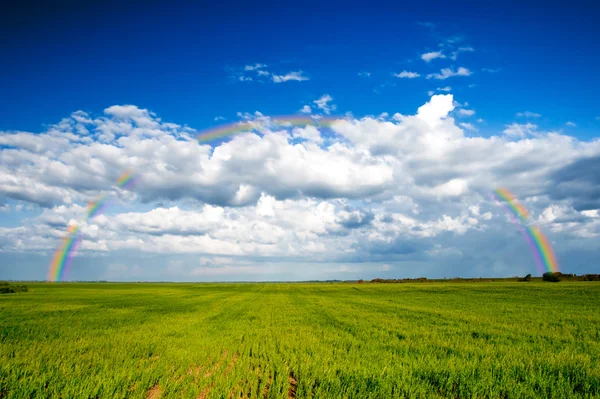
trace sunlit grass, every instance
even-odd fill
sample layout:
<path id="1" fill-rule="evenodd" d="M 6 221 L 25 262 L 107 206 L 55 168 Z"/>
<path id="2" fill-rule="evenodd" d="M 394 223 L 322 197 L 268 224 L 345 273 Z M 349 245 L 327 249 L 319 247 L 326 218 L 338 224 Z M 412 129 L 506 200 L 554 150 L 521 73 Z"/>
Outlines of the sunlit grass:
<path id="1" fill-rule="evenodd" d="M 224 398 L 237 397 L 274 398 L 511 397 L 533 398 L 600 397 L 600 284 L 594 282 L 528 283 L 492 283 L 336 284 L 28 284 L 30 292 L 0 296 L 0 397 L 132 398 Z"/>

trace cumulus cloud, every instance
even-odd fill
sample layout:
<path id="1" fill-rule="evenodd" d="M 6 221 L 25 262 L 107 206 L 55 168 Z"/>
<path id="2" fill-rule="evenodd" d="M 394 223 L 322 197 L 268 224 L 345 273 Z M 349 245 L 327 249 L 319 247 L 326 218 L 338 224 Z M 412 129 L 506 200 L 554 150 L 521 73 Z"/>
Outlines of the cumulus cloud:
<path id="1" fill-rule="evenodd" d="M 483 274 L 478 265 L 498 264 L 499 273 L 517 273 L 515 256 L 527 264 L 530 254 L 521 255 L 503 211 L 487 196 L 495 187 L 506 187 L 515 192 L 557 246 L 559 257 L 574 242 L 591 250 L 600 232 L 599 178 L 600 141 L 582 141 L 554 132 L 542 132 L 534 124 L 509 124 L 503 132 L 487 137 L 468 137 L 472 124 L 457 124 L 453 117 L 456 103 L 452 94 L 434 95 L 413 114 L 339 119 L 326 128 L 311 126 L 283 129 L 259 112 L 239 116 L 257 128 L 214 143 L 197 143 L 194 129 L 164 121 L 150 111 L 130 105 L 108 107 L 98 118 L 78 111 L 40 133 L 10 132 L 0 133 L 0 204 L 27 203 L 42 207 L 15 227 L 0 227 L 0 252 L 37 252 L 51 254 L 69 222 L 83 219 L 86 201 L 100 194 L 114 194 L 118 201 L 115 211 L 81 223 L 83 239 L 78 256 L 115 253 L 194 255 L 196 260 L 163 265 L 171 271 L 200 279 L 217 273 L 236 275 L 258 273 L 273 274 L 279 269 L 264 262 L 331 262 L 333 266 L 306 266 L 306 270 L 338 270 L 342 266 L 372 276 L 382 264 L 394 265 L 393 270 L 405 276 L 428 264 L 442 274 L 444 267 L 462 267 L 470 273 Z M 142 176 L 134 191 L 121 190 L 113 185 L 121 172 L 132 167 Z M 110 272 L 136 274 L 139 270 L 122 269 L 123 262 L 113 262 Z M 501 255 L 484 243 L 503 243 Z M 198 258 L 222 259 L 224 263 L 199 263 Z M 331 101 L 324 97 L 323 107 L 331 107 Z"/>
<path id="2" fill-rule="evenodd" d="M 416 73 L 417 72 L 412 72 L 404 70 L 402 72 L 393 74 L 393 76 L 400 78 L 406 78 L 411 79 L 415 78 L 420 77 L 420 74 Z"/>
<path id="3" fill-rule="evenodd" d="M 513 123 L 506 126 L 506 129 L 502 132 L 506 135 L 510 137 L 525 138 L 523 137 L 534 135 L 537 128 L 537 125 L 531 123 L 523 124 Z"/>
<path id="4" fill-rule="evenodd" d="M 329 104 L 333 101 L 333 99 L 329 94 L 325 94 L 318 99 L 313 101 L 317 108 L 321 110 L 326 114 L 330 114 L 330 112 L 335 110 L 336 108 L 337 107 L 333 104 Z"/>
<path id="5" fill-rule="evenodd" d="M 230 77 L 237 81 L 246 82 L 251 82 L 255 81 L 264 83 L 266 78 L 269 81 L 276 83 L 282 83 L 292 81 L 305 81 L 309 80 L 302 70 L 294 71 L 282 74 L 274 73 L 266 69 L 269 65 L 258 63 L 254 64 L 246 65 L 242 68 L 227 68 L 233 73 Z"/>
<path id="6" fill-rule="evenodd" d="M 426 79 L 435 79 L 444 80 L 450 77 L 459 76 L 469 76 L 473 73 L 470 70 L 464 67 L 460 67 L 456 70 L 452 70 L 451 68 L 444 68 L 438 73 L 428 74 Z"/>
<path id="7" fill-rule="evenodd" d="M 463 128 L 470 131 L 475 131 L 477 130 L 473 124 L 469 123 L 462 122 L 458 124 Z"/>
<path id="8" fill-rule="evenodd" d="M 447 57 L 441 52 L 439 51 L 433 51 L 435 52 L 431 52 L 425 53 L 421 55 L 421 59 L 426 62 L 429 62 L 435 59 L 443 59 Z"/>
<path id="9" fill-rule="evenodd" d="M 463 108 L 458 110 L 458 114 L 462 116 L 472 116 L 476 113 L 475 112 L 474 110 L 466 109 Z"/>
<path id="10" fill-rule="evenodd" d="M 267 66 L 268 65 L 264 64 L 257 63 L 253 65 L 246 65 L 244 68 L 245 71 L 253 71 L 267 67 Z"/>
<path id="11" fill-rule="evenodd" d="M 308 77 L 304 75 L 304 72 L 300 70 L 301 71 L 297 71 L 289 72 L 288 73 L 283 75 L 279 75 L 273 74 L 272 77 L 273 82 L 277 83 L 281 83 L 291 81 L 306 81 L 310 79 Z"/>

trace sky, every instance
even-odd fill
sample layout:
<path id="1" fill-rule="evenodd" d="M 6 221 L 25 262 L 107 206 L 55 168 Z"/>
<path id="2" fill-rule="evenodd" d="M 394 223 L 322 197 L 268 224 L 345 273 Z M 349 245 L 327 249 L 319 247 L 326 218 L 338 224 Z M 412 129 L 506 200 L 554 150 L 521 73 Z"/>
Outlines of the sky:
<path id="1" fill-rule="evenodd" d="M 65 280 L 166 281 L 248 281 L 428 277 L 501 277 L 541 273 L 519 227 L 490 195 L 495 188 L 505 187 L 530 211 L 529 224 L 537 226 L 550 239 L 563 273 L 597 273 L 600 250 L 600 111 L 595 93 L 600 89 L 598 69 L 600 5 L 579 1 L 550 5 L 539 2 L 430 2 L 423 4 L 345 2 L 343 6 L 332 3 L 237 2 L 209 3 L 141 1 L 37 2 L 32 0 L 11 4 L 0 16 L 0 182 L 0 279 L 45 280 L 52 257 L 71 224 L 80 226 L 81 240 Z M 241 121 L 253 123 L 261 128 L 203 143 L 196 138 L 208 129 Z M 296 115 L 333 120 L 329 125 L 284 127 L 273 123 L 272 115 Z M 86 219 L 87 202 L 103 196 L 112 199 L 100 215 Z M 128 169 L 139 177 L 133 187 L 117 187 L 117 178 Z"/>

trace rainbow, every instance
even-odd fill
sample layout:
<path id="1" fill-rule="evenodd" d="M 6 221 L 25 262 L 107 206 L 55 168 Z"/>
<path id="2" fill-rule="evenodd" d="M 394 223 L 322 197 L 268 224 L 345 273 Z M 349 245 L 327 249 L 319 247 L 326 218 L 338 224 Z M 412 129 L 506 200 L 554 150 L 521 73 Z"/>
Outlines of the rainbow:
<path id="1" fill-rule="evenodd" d="M 277 116 L 233 123 L 222 125 L 202 131 L 198 134 L 197 138 L 199 142 L 205 142 L 224 137 L 246 132 L 259 131 L 267 127 L 279 127 L 286 128 L 312 125 L 313 126 L 330 127 L 334 122 L 341 118 L 327 117 L 322 117 L 318 118 L 299 115 L 294 115 L 290 116 Z"/>
<path id="2" fill-rule="evenodd" d="M 75 249 L 78 245 L 80 240 L 78 237 L 79 230 L 79 226 L 77 224 L 68 226 L 68 233 L 66 237 L 64 237 L 62 243 L 55 253 L 50 264 L 48 276 L 48 280 L 53 281 L 57 281 L 60 279 L 64 278 L 64 272 L 66 268 L 70 263 Z"/>
<path id="3" fill-rule="evenodd" d="M 517 202 L 515 196 L 507 190 L 503 188 L 494 189 L 494 197 L 499 201 L 505 205 L 505 207 L 513 217 L 521 221 L 520 228 L 528 243 L 531 249 L 539 269 L 541 273 L 550 272 L 559 272 L 559 268 L 557 259 L 549 241 L 541 231 L 538 226 L 527 224 L 529 214 L 526 208 Z"/>
<path id="4" fill-rule="evenodd" d="M 118 179 L 116 183 L 117 186 L 121 188 L 131 188 L 137 181 L 138 180 L 136 175 L 132 172 L 128 170 L 128 171 L 123 172 Z"/>
<path id="5" fill-rule="evenodd" d="M 82 240 L 80 233 L 79 225 L 75 224 L 68 227 L 67 235 L 63 239 L 59 247 L 54 254 L 49 267 L 48 280 L 52 282 L 63 280 L 68 273 L 73 257 L 74 252 L 75 252 Z M 86 221 L 91 219 L 98 215 L 108 204 L 108 196 L 104 195 L 93 201 L 88 202 L 86 217 Z M 136 183 L 138 179 L 136 175 L 130 171 L 126 171 L 120 175 L 115 185 L 121 188 L 130 188 Z"/>
<path id="6" fill-rule="evenodd" d="M 98 215 L 105 208 L 107 204 L 106 199 L 107 201 L 107 196 L 102 196 L 97 199 L 98 200 L 88 202 L 87 214 L 87 218 L 88 220 Z"/>

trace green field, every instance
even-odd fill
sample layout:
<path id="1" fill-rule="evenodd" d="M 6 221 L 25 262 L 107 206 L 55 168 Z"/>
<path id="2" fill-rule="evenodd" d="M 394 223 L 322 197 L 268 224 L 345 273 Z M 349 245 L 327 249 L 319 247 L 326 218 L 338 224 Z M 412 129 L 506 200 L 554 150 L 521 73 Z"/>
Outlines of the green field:
<path id="1" fill-rule="evenodd" d="M 336 284 L 28 284 L 29 292 L 0 295 L 0 398 L 58 397 L 71 398 L 238 398 L 386 398 L 405 397 L 532 398 L 600 397 L 600 282 L 531 283 L 477 283 Z"/>

